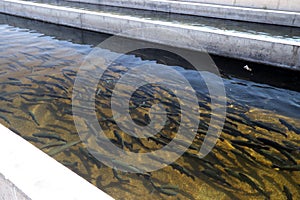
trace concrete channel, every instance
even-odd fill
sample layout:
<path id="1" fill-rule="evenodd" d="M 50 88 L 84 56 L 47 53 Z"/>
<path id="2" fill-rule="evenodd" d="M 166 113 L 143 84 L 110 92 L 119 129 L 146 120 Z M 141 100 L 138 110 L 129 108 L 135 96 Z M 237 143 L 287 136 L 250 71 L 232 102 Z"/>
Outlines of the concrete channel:
<path id="1" fill-rule="evenodd" d="M 264 9 L 263 7 L 259 7 L 248 2 L 248 4 L 235 4 L 221 5 L 225 3 L 223 1 L 216 4 L 202 3 L 206 1 L 190 1 L 158 0 L 67 0 L 69 1 L 94 4 L 97 5 L 102 5 L 141 9 L 145 10 L 158 11 L 162 12 L 183 14 L 216 18 L 253 22 L 271 24 L 289 26 L 300 27 L 300 15 L 299 10 L 292 9 L 292 7 L 289 9 L 285 7 L 282 8 L 287 10 L 272 9 L 274 8 L 272 6 L 271 9 Z M 297 8 L 298 3 L 294 2 Z"/>
<path id="2" fill-rule="evenodd" d="M 111 34 L 117 34 L 131 29 L 144 28 L 146 27 L 167 29 L 183 35 L 188 36 L 193 39 L 195 43 L 186 43 L 176 36 L 172 37 L 166 34 L 154 35 L 149 34 L 139 35 L 131 33 L 130 35 L 124 34 L 126 37 L 164 44 L 171 44 L 175 47 L 179 47 L 198 51 L 203 48 L 209 52 L 214 54 L 287 68 L 295 70 L 300 70 L 300 41 L 268 37 L 261 35 L 253 35 L 245 33 L 240 33 L 230 32 L 223 30 L 215 30 L 204 27 L 200 27 L 184 24 L 178 24 L 170 22 L 165 22 L 157 20 L 150 20 L 129 16 L 122 16 L 111 14 L 39 3 L 17 0 L 4 0 L 0 2 L 0 12 L 3 13 L 37 20 L 84 29 Z M 45 199 L 63 199 L 67 200 L 76 199 L 112 199 L 112 198 L 44 153 L 0 124 L 0 130 L 1 136 L 6 140 L 0 140 L 0 156 L 1 160 L 0 171 L 0 199 Z M 269 14 L 263 13 L 267 16 L 277 17 L 277 25 L 281 19 L 280 17 L 289 18 L 293 15 L 292 22 L 281 22 L 282 25 L 299 26 L 300 22 L 299 16 L 285 11 L 273 11 Z M 211 10 L 206 12 L 217 13 L 209 17 L 215 17 L 226 18 L 218 15 L 222 15 L 224 7 L 211 6 Z M 187 7 L 189 11 L 181 14 L 194 14 L 187 12 L 201 12 L 200 8 L 207 9 L 204 4 L 199 4 L 198 11 L 191 2 Z M 256 16 L 258 22 L 266 23 L 273 18 L 264 18 L 265 21 L 258 21 L 260 11 L 247 8 L 244 10 Z M 163 10 L 165 0 L 161 3 L 161 7 L 157 6 L 157 11 L 172 12 L 169 10 Z M 249 21 L 249 15 L 244 13 L 244 21 Z M 242 12 L 244 8 L 238 8 L 237 12 Z M 180 7 L 173 7 L 175 13 Z M 227 16 L 234 8 L 229 8 L 232 10 L 227 10 Z M 173 2 L 174 5 L 183 6 L 179 3 Z M 282 12 L 281 15 L 275 16 L 277 12 Z M 236 17 L 230 17 L 232 20 Z M 195 16 L 200 14 L 194 13 Z"/>
<path id="3" fill-rule="evenodd" d="M 196 50 L 204 49 L 208 52 L 214 54 L 229 57 L 281 67 L 297 70 L 300 70 L 300 40 L 290 40 L 262 35 L 258 35 L 231 31 L 210 29 L 206 27 L 202 27 L 156 20 L 141 19 L 137 17 L 99 12 L 66 7 L 26 1 L 14 0 L 5 0 L 0 2 L 0 12 L 13 15 L 74 27 L 89 30 L 111 34 L 118 34 L 128 30 L 147 28 L 158 28 L 167 29 L 178 34 L 171 37 L 167 34 L 154 35 L 148 34 L 141 35 L 132 33 L 123 35 L 126 37 L 164 44 L 187 49 Z M 189 36 L 194 42 L 192 44 L 180 39 L 180 35 Z"/>

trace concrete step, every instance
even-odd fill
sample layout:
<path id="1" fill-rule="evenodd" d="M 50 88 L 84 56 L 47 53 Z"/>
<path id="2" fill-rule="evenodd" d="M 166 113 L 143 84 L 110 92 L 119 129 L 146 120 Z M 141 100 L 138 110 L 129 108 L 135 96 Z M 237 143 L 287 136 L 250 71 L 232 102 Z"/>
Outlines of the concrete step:
<path id="1" fill-rule="evenodd" d="M 116 34 L 130 29 L 145 28 L 164 28 L 189 37 L 196 41 L 191 44 L 174 37 L 162 34 L 158 35 L 149 35 L 125 34 L 126 37 L 164 44 L 194 50 L 206 49 L 210 53 L 235 58 L 283 67 L 300 70 L 300 36 L 300 29 L 250 23 L 240 22 L 235 22 L 228 20 L 221 20 L 170 14 L 165 13 L 149 12 L 132 9 L 123 9 L 114 7 L 98 6 L 87 4 L 79 4 L 62 1 L 45 1 L 35 2 L 15 0 L 5 0 L 0 2 L 0 12 L 64 25 L 90 30 L 112 34 Z"/>
<path id="2" fill-rule="evenodd" d="M 253 22 L 270 24 L 290 26 L 300 27 L 300 13 L 297 11 L 290 8 L 289 7 L 289 11 L 276 10 L 275 7 L 271 7 L 271 9 L 267 9 L 263 8 L 262 4 L 254 3 L 239 3 L 234 4 L 233 2 L 216 1 L 208 0 L 210 1 L 198 0 L 67 0 L 69 1 L 93 4 L 98 5 L 102 5 L 122 7 L 164 12 L 171 13 L 183 14 L 216 18 Z M 215 4 L 204 3 L 202 2 L 211 2 Z M 299 7 L 297 2 L 294 7 Z M 270 4 L 269 0 L 267 4 Z"/>

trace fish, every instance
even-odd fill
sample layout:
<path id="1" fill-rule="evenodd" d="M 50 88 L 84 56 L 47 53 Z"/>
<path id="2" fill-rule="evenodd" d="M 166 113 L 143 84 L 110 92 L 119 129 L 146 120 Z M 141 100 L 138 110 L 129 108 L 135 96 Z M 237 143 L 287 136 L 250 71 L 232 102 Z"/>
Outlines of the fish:
<path id="1" fill-rule="evenodd" d="M 72 149 L 69 149 L 69 152 L 78 157 L 82 166 L 83 166 L 88 176 L 89 175 L 91 174 L 91 167 L 89 165 L 87 160 L 84 155 L 80 153 L 80 151 Z"/>
<path id="2" fill-rule="evenodd" d="M 290 152 L 294 150 L 291 148 L 285 147 L 287 146 L 282 146 L 282 145 L 274 141 L 264 138 L 258 137 L 257 140 L 258 140 L 266 145 L 268 145 L 280 151 L 281 149 L 282 151 L 282 149 Z"/>
<path id="3" fill-rule="evenodd" d="M 168 142 L 164 141 L 162 138 L 158 138 L 154 136 L 155 137 L 148 137 L 148 141 L 151 140 L 155 142 L 156 144 L 160 144 L 164 146 L 168 145 Z"/>
<path id="4" fill-rule="evenodd" d="M 272 167 L 275 168 L 277 168 L 281 170 L 294 171 L 300 171 L 300 165 L 284 165 L 282 166 L 274 164 Z"/>
<path id="5" fill-rule="evenodd" d="M 79 151 L 90 161 L 97 165 L 98 168 L 101 168 L 102 167 L 102 163 L 96 158 L 85 148 L 79 147 Z"/>
<path id="6" fill-rule="evenodd" d="M 132 143 L 131 145 L 136 144 L 137 144 L 144 148 L 149 150 L 149 148 L 147 146 L 143 145 L 145 144 L 141 141 L 144 140 L 137 137 L 131 137 Z"/>
<path id="7" fill-rule="evenodd" d="M 154 184 L 152 180 L 150 180 L 150 182 L 154 188 L 155 189 L 159 192 L 165 194 L 169 196 L 174 196 L 178 194 L 178 186 L 174 185 L 164 185 L 158 186 Z"/>
<path id="8" fill-rule="evenodd" d="M 139 118 L 134 118 L 133 121 L 137 124 L 141 126 L 146 126 L 149 124 L 147 122 Z"/>
<path id="9" fill-rule="evenodd" d="M 62 146 L 60 146 L 56 148 L 54 148 L 47 152 L 48 155 L 53 156 L 66 150 L 66 149 L 70 149 L 69 148 L 76 145 L 81 142 L 81 140 L 77 140 L 75 141 L 69 142 L 66 144 Z"/>
<path id="10" fill-rule="evenodd" d="M 70 132 L 70 129 L 66 128 L 66 127 L 55 124 L 48 124 L 47 127 L 51 127 L 56 129 L 57 128 L 61 129 L 65 131 Z"/>
<path id="11" fill-rule="evenodd" d="M 199 147 L 192 143 L 191 144 L 185 143 L 187 142 L 179 139 L 175 139 L 177 140 L 173 140 L 174 142 L 180 145 L 188 147 L 189 149 L 196 150 L 198 151 L 199 149 Z"/>
<path id="12" fill-rule="evenodd" d="M 289 158 L 287 159 L 293 163 L 293 164 L 297 165 L 298 164 L 296 160 L 293 156 L 294 155 L 292 155 L 288 152 L 287 151 L 282 149 L 280 152 L 287 158 Z"/>
<path id="13" fill-rule="evenodd" d="M 293 143 L 293 142 L 285 140 L 282 140 L 282 143 L 285 144 L 286 147 L 294 150 L 295 151 L 300 151 L 300 146 L 298 146 L 298 145 Z"/>
<path id="14" fill-rule="evenodd" d="M 274 127 L 268 126 L 267 125 L 263 123 L 258 121 L 253 121 L 253 120 L 250 122 L 257 126 L 261 128 L 265 129 L 269 131 L 274 131 L 272 132 L 278 133 L 286 137 L 287 137 L 287 134 L 280 130 Z"/>
<path id="15" fill-rule="evenodd" d="M 149 124 L 151 123 L 151 119 L 149 115 L 148 114 L 144 114 L 145 121 L 148 125 Z"/>
<path id="16" fill-rule="evenodd" d="M 143 172 L 139 169 L 133 166 L 127 164 L 127 163 L 117 160 L 113 160 L 112 162 L 115 166 L 113 167 L 118 168 L 118 166 L 122 168 L 131 172 L 136 173 L 143 174 Z"/>
<path id="17" fill-rule="evenodd" d="M 179 165 L 175 163 L 173 163 L 169 165 L 174 169 L 178 170 L 181 174 L 184 174 L 189 177 L 193 179 L 194 181 L 195 179 L 195 178 L 190 171 L 182 166 Z"/>
<path id="18" fill-rule="evenodd" d="M 130 181 L 131 180 L 121 178 L 118 173 L 116 169 L 113 168 L 112 170 L 115 178 L 119 181 L 123 183 L 129 183 Z"/>
<path id="19" fill-rule="evenodd" d="M 282 146 L 282 145 L 274 141 L 268 140 L 270 139 L 262 138 L 256 138 L 260 141 L 267 145 L 271 146 L 279 151 L 289 160 L 295 164 L 297 164 L 297 162 L 289 152 L 293 151 L 293 149 L 291 148 L 285 147 L 287 146 Z"/>
<path id="20" fill-rule="evenodd" d="M 124 148 L 124 142 L 122 138 L 118 132 L 117 130 L 113 130 L 114 135 L 117 139 L 117 143 L 121 144 L 121 147 Z"/>
<path id="21" fill-rule="evenodd" d="M 269 147 L 263 146 L 262 145 L 253 143 L 249 141 L 237 140 L 231 140 L 232 143 L 242 146 L 247 146 L 245 147 L 253 148 L 264 149 L 269 150 Z"/>
<path id="22" fill-rule="evenodd" d="M 13 114 L 13 113 L 14 112 L 10 111 L 3 109 L 0 108 L 0 112 L 4 113 Z"/>
<path id="23" fill-rule="evenodd" d="M 229 174 L 231 176 L 236 178 L 240 180 L 240 176 L 239 176 L 238 172 L 236 172 L 228 168 L 224 168 L 224 169 L 228 175 Z"/>
<path id="24" fill-rule="evenodd" d="M 41 93 L 27 92 L 24 92 L 20 93 L 20 94 L 32 96 L 45 97 L 45 96 L 52 97 L 57 99 L 70 100 L 71 100 L 71 97 L 68 97 L 54 94 L 48 93 Z"/>
<path id="25" fill-rule="evenodd" d="M 12 102 L 12 99 L 9 99 L 2 96 L 0 96 L 0 99 L 1 101 Z"/>
<path id="26" fill-rule="evenodd" d="M 61 164 L 65 165 L 63 166 L 72 167 L 77 167 L 78 166 L 78 162 L 62 161 L 61 160 Z"/>
<path id="27" fill-rule="evenodd" d="M 45 144 L 45 142 L 41 141 L 37 138 L 30 136 L 23 136 L 21 137 L 28 141 L 31 141 L 37 143 Z"/>
<path id="28" fill-rule="evenodd" d="M 240 157 L 249 162 L 253 164 L 253 165 L 257 165 L 257 162 L 255 160 L 255 158 L 254 158 L 246 151 L 242 148 L 234 144 L 232 145 L 237 149 L 232 149 L 231 151 L 236 157 Z"/>
<path id="29" fill-rule="evenodd" d="M 12 127 L 9 127 L 10 130 L 20 136 L 22 136 L 20 132 Z"/>
<path id="30" fill-rule="evenodd" d="M 289 131 L 292 131 L 299 135 L 300 133 L 300 129 L 298 129 L 290 124 L 286 121 L 282 119 L 279 118 L 280 123 L 285 126 L 286 126 Z"/>
<path id="31" fill-rule="evenodd" d="M 45 101 L 48 102 L 46 101 L 51 101 L 54 99 L 52 98 L 41 97 L 39 98 L 31 98 L 33 99 L 25 97 L 24 95 L 20 95 L 20 97 L 29 102 Z"/>
<path id="32" fill-rule="evenodd" d="M 232 187 L 230 183 L 229 183 L 222 177 L 217 173 L 217 171 L 210 169 L 203 169 L 205 170 L 200 171 L 208 177 L 227 186 Z"/>
<path id="33" fill-rule="evenodd" d="M 224 131 L 222 132 L 232 136 L 236 137 L 244 135 L 242 133 L 236 130 L 230 128 L 230 129 L 226 127 L 224 127 L 222 131 Z"/>
<path id="34" fill-rule="evenodd" d="M 46 138 L 50 139 L 54 139 L 65 142 L 67 141 L 63 139 L 59 136 L 55 134 L 51 133 L 52 134 L 46 133 L 33 133 L 32 135 L 35 137 Z"/>
<path id="35" fill-rule="evenodd" d="M 174 189 L 170 189 L 160 188 L 157 190 L 161 193 L 165 194 L 169 196 L 174 196 L 178 194 L 178 192 L 173 190 Z"/>
<path id="36" fill-rule="evenodd" d="M 39 148 L 42 149 L 58 146 L 64 145 L 67 143 L 64 141 L 54 141 L 56 142 L 52 142 L 44 145 Z"/>
<path id="37" fill-rule="evenodd" d="M 3 81 L 5 82 L 0 82 L 1 85 L 8 85 L 21 86 L 23 85 L 21 81 Z"/>
<path id="38" fill-rule="evenodd" d="M 63 75 L 66 79 L 72 83 L 73 83 L 75 79 L 71 78 L 69 74 L 67 73 L 63 73 Z"/>
<path id="39" fill-rule="evenodd" d="M 68 94 L 69 93 L 68 89 L 61 85 L 57 83 L 48 83 L 46 84 L 51 85 L 56 87 L 64 91 L 64 92 Z"/>
<path id="40" fill-rule="evenodd" d="M 271 155 L 273 154 L 270 152 L 259 149 L 254 149 L 254 151 L 255 151 L 262 155 L 267 159 L 271 161 L 273 163 L 285 163 L 286 161 L 275 155 Z"/>
<path id="41" fill-rule="evenodd" d="M 7 123 L 8 124 L 10 124 L 10 121 L 4 116 L 0 115 L 0 119 L 1 119 Z"/>
<path id="42" fill-rule="evenodd" d="M 293 197 L 289 189 L 285 186 L 283 186 L 283 192 L 285 193 L 287 200 L 293 200 Z"/>
<path id="43" fill-rule="evenodd" d="M 262 177 L 263 179 L 268 181 L 270 184 L 274 185 L 274 188 L 275 186 L 278 191 L 282 190 L 281 189 L 280 183 L 276 182 L 276 177 L 274 180 L 274 176 L 273 178 L 271 173 L 270 176 L 266 175 L 262 175 Z"/>
<path id="44" fill-rule="evenodd" d="M 167 163 L 163 158 L 159 157 L 154 154 L 148 154 L 149 159 L 152 159 L 149 161 L 153 162 L 153 160 L 154 160 L 160 163 L 161 164 L 167 165 Z"/>
<path id="45" fill-rule="evenodd" d="M 63 83 L 65 83 L 65 80 L 61 78 L 56 77 L 52 75 L 47 75 L 46 73 L 45 77 L 46 77 L 59 81 Z"/>
<path id="46" fill-rule="evenodd" d="M 245 174 L 241 172 L 238 173 L 238 174 L 240 178 L 241 181 L 245 182 L 250 185 L 253 189 L 257 191 L 268 199 L 270 199 L 270 198 L 269 194 L 268 194 L 261 189 L 253 180 L 252 182 L 252 179 Z"/>
<path id="47" fill-rule="evenodd" d="M 96 186 L 99 188 L 103 188 L 103 184 L 101 183 L 102 181 L 102 176 L 104 175 L 99 175 L 96 179 Z"/>
<path id="48" fill-rule="evenodd" d="M 39 126 L 40 126 L 40 125 L 35 116 L 33 112 L 29 111 L 28 113 L 29 115 L 35 123 Z"/>

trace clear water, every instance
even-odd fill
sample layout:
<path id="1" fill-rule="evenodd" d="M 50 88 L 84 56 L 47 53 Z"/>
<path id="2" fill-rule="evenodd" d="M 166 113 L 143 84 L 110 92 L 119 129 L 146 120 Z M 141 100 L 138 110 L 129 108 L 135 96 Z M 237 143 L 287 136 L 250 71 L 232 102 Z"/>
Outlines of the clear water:
<path id="1" fill-rule="evenodd" d="M 95 161 L 91 155 L 87 154 L 85 145 L 79 142 L 61 151 L 54 153 L 58 148 L 66 143 L 80 141 L 73 120 L 71 102 L 72 91 L 77 71 L 84 57 L 93 49 L 94 45 L 108 36 L 89 32 L 89 41 L 83 36 L 79 30 L 16 18 L 11 16 L 0 15 L 0 122 L 90 182 L 117 199 L 153 199 L 279 199 L 300 199 L 300 134 L 300 93 L 295 90 L 290 90 L 242 79 L 225 74 L 223 78 L 227 95 L 228 106 L 226 122 L 220 138 L 211 153 L 203 159 L 194 158 L 197 151 L 191 148 L 173 164 L 145 175 L 115 171 L 99 162 Z M 161 148 L 161 144 L 151 141 L 144 140 L 142 145 L 122 131 L 110 120 L 109 96 L 114 82 L 129 69 L 141 64 L 156 64 L 153 60 L 146 60 L 134 55 L 123 55 L 102 78 L 97 87 L 103 92 L 97 95 L 97 102 L 96 111 L 107 136 L 119 146 L 116 136 L 111 133 L 115 130 L 119 131 L 123 141 L 129 144 L 128 150 L 142 151 Z M 207 92 L 196 72 L 185 68 L 179 65 L 169 66 L 179 71 L 190 81 L 197 93 L 199 102 L 202 106 L 200 118 L 202 123 L 199 127 L 199 133 L 193 143 L 194 147 L 200 147 L 204 137 L 205 126 L 201 126 L 210 120 L 210 102 L 207 96 Z M 151 97 L 146 91 L 151 90 L 159 95 L 160 99 L 169 98 L 170 102 L 165 105 L 169 110 L 174 110 L 175 98 L 158 86 L 153 86 L 149 88 L 142 88 L 136 92 L 137 96 L 132 98 L 132 104 L 137 105 L 141 104 L 140 95 L 151 103 L 158 103 L 157 101 L 151 102 Z M 166 140 L 162 136 L 172 137 L 176 132 L 169 127 L 175 126 L 178 118 L 174 117 L 172 122 L 157 137 L 157 141 Z M 143 121 L 148 109 L 138 108 L 132 111 L 132 116 Z M 42 133 L 50 134 L 45 138 L 38 135 Z M 172 185 L 171 189 L 164 190 L 165 185 Z M 131 150 L 130 144 L 134 146 Z"/>

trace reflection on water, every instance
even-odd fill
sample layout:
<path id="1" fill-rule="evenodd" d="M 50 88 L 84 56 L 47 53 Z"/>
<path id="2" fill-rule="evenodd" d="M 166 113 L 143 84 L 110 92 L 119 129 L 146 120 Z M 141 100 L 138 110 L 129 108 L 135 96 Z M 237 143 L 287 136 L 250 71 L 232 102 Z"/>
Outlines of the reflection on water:
<path id="1" fill-rule="evenodd" d="M 173 68 L 179 71 L 189 80 L 197 92 L 200 107 L 199 116 L 201 120 L 196 138 L 186 153 L 175 162 L 157 171 L 149 173 L 126 173 L 107 167 L 94 158 L 79 139 L 73 120 L 71 101 L 73 86 L 77 71 L 84 56 L 92 50 L 92 46 L 60 40 L 29 30 L 2 24 L 0 28 L 0 91 L 0 122 L 81 176 L 117 199 L 140 199 L 141 194 L 146 199 L 288 199 L 300 199 L 300 119 L 299 112 L 300 93 L 230 77 L 223 79 L 228 97 L 227 117 L 221 136 L 211 153 L 203 159 L 199 159 L 196 155 L 203 141 L 210 119 L 210 101 L 205 87 L 197 73 L 177 66 Z M 110 107 L 110 97 L 116 81 L 131 68 L 144 63 L 155 64 L 154 61 L 143 60 L 132 55 L 124 55 L 109 68 L 99 82 L 96 97 L 96 110 L 99 122 L 105 133 L 116 146 L 135 152 L 145 152 L 158 149 L 170 142 L 176 133 L 180 120 L 177 100 L 171 93 L 158 85 L 148 85 L 137 90 L 132 97 L 130 104 L 131 115 L 137 124 L 144 125 L 149 123 L 149 106 L 161 102 L 168 112 L 168 121 L 164 128 L 154 137 L 147 139 L 139 139 L 128 135 L 120 130 L 113 119 Z M 88 133 L 94 130 L 89 124 L 82 124 L 82 129 Z M 90 111 L 83 108 L 82 115 L 89 115 Z M 96 140 L 94 145 L 103 145 L 100 140 Z"/>

